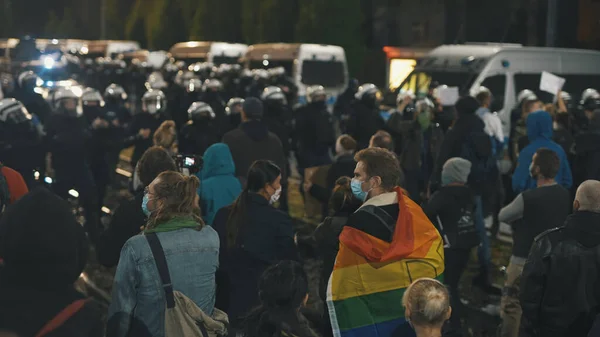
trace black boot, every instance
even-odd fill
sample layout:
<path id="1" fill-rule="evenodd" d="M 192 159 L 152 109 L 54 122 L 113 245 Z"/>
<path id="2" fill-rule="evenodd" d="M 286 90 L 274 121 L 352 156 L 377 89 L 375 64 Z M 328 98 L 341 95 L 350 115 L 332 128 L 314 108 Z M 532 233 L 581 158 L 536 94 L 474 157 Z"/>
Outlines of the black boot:
<path id="1" fill-rule="evenodd" d="M 482 290 L 489 295 L 497 296 L 501 296 L 502 292 L 501 289 L 491 284 L 489 274 L 489 268 L 483 266 L 479 275 L 474 278 L 472 282 L 473 286 L 479 287 Z"/>

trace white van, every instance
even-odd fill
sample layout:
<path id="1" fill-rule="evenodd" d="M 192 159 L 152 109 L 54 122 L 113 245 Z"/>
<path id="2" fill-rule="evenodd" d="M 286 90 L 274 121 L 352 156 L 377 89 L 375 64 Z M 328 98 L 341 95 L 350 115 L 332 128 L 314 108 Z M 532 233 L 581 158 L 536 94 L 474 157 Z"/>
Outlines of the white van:
<path id="1" fill-rule="evenodd" d="M 82 46 L 80 52 L 87 58 L 95 59 L 100 57 L 105 58 L 109 58 L 116 59 L 119 54 L 136 51 L 141 49 L 139 43 L 135 41 L 117 40 L 95 40 L 93 41 L 89 41 L 86 45 Z"/>
<path id="2" fill-rule="evenodd" d="M 240 58 L 244 56 L 249 46 L 242 44 L 219 42 L 193 41 L 181 42 L 173 45 L 169 51 L 172 57 L 178 60 L 183 60 L 187 65 L 198 62 L 210 62 L 215 65 L 226 64 L 238 64 Z"/>
<path id="3" fill-rule="evenodd" d="M 278 43 L 274 44 L 266 44 L 250 45 L 244 59 L 245 65 L 248 69 L 265 69 L 283 66 L 287 75 L 291 77 L 298 88 L 298 103 L 302 104 L 306 102 L 306 87 L 313 85 L 323 85 L 328 95 L 328 105 L 334 105 L 336 97 L 346 89 L 349 79 L 345 50 L 340 46 L 312 44 L 289 44 Z"/>
<path id="4" fill-rule="evenodd" d="M 472 43 L 463 45 L 443 45 L 433 50 L 422 59 L 401 85 L 400 89 L 410 89 L 419 94 L 427 94 L 431 82 L 459 87 L 462 94 L 474 94 L 481 85 L 488 87 L 494 96 L 493 110 L 498 111 L 503 124 L 505 134 L 508 135 L 510 128 L 510 112 L 516 104 L 516 95 L 523 89 L 533 90 L 543 102 L 553 102 L 553 95 L 539 91 L 541 72 L 546 71 L 567 79 L 563 90 L 570 93 L 575 101 L 579 101 L 581 93 L 587 88 L 600 88 L 600 52 L 587 50 L 534 47 L 525 47 L 514 44 L 502 44 Z"/>

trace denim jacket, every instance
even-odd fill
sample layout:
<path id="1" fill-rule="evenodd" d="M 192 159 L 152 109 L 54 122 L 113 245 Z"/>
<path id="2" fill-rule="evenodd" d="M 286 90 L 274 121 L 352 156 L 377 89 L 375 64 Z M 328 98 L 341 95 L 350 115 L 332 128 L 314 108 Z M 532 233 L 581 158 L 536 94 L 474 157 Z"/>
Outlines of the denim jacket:
<path id="1" fill-rule="evenodd" d="M 146 239 L 142 234 L 128 240 L 122 250 L 114 281 L 107 331 L 107 336 L 150 336 L 159 337 L 164 336 L 165 298 L 155 261 Z M 180 291 L 194 302 L 208 315 L 212 315 L 214 307 L 216 290 L 215 275 L 219 262 L 219 236 L 210 226 L 204 226 L 201 231 L 186 228 L 168 232 L 157 233 L 165 254 L 174 291 Z"/>

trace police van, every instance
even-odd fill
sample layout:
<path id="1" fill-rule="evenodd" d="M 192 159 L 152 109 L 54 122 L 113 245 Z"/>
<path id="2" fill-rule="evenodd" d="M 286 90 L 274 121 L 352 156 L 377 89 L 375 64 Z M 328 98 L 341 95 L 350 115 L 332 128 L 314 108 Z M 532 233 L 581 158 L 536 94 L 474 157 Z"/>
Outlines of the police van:
<path id="1" fill-rule="evenodd" d="M 277 67 L 283 67 L 289 77 L 293 79 L 294 83 L 298 88 L 298 103 L 302 104 L 306 103 L 306 87 L 313 85 L 323 85 L 328 95 L 328 105 L 334 105 L 336 97 L 345 90 L 349 81 L 348 68 L 344 49 L 340 46 L 312 44 L 293 44 L 276 43 L 272 44 L 259 44 L 250 46 L 244 59 L 245 66 L 249 69 L 267 69 Z"/>
<path id="2" fill-rule="evenodd" d="M 541 100 L 548 103 L 553 101 L 553 95 L 539 90 L 541 74 L 545 70 L 566 79 L 563 90 L 570 93 L 575 101 L 579 101 L 581 93 L 587 88 L 600 88 L 600 52 L 587 50 L 534 47 L 526 47 L 516 44 L 469 43 L 464 45 L 443 45 L 434 49 L 423 58 L 398 89 L 409 89 L 421 95 L 427 94 L 431 84 L 437 82 L 438 84 L 459 87 L 461 94 L 475 94 L 478 88 L 483 85 L 491 90 L 493 97 L 492 110 L 497 111 L 503 123 L 504 131 L 507 136 L 510 129 L 510 112 L 517 103 L 517 95 L 521 90 L 528 89 L 533 90 Z"/>
<path id="3" fill-rule="evenodd" d="M 238 64 L 240 58 L 244 56 L 248 47 L 247 45 L 243 44 L 219 42 L 195 41 L 189 41 L 187 42 L 181 42 L 172 46 L 169 52 L 174 59 L 184 61 L 187 65 L 199 62 L 209 62 L 215 65 L 226 64 Z"/>

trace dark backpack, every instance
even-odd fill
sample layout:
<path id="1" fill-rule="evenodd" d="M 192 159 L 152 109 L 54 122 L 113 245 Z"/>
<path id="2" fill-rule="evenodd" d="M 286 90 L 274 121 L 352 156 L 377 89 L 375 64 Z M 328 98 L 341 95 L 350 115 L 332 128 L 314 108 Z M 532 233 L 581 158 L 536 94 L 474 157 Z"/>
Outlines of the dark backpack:
<path id="1" fill-rule="evenodd" d="M 455 230 L 447 231 L 439 216 L 436 220 L 439 226 L 442 237 L 444 241 L 444 246 L 449 248 L 464 249 L 469 249 L 479 245 L 480 241 L 478 233 L 475 224 L 475 208 L 474 203 L 460 209 L 460 216 L 456 221 Z M 446 224 L 447 227 L 450 224 Z"/>
<path id="2" fill-rule="evenodd" d="M 4 165 L 0 163 L 0 214 L 10 203 L 10 192 L 8 186 L 8 184 L 6 178 L 2 172 L 1 171 L 4 166 Z"/>
<path id="3" fill-rule="evenodd" d="M 471 162 L 472 166 L 468 181 L 471 186 L 475 184 L 479 185 L 496 179 L 497 171 L 497 165 L 490 137 L 482 130 L 469 133 L 462 144 L 460 157 Z"/>

